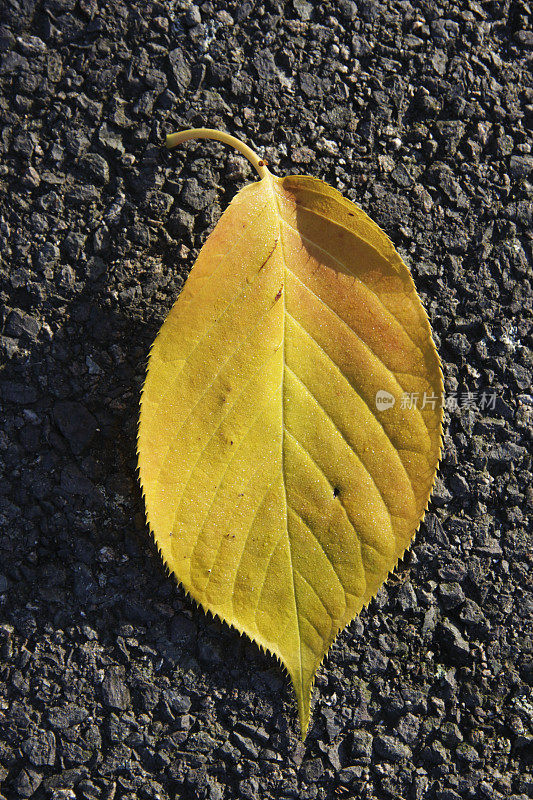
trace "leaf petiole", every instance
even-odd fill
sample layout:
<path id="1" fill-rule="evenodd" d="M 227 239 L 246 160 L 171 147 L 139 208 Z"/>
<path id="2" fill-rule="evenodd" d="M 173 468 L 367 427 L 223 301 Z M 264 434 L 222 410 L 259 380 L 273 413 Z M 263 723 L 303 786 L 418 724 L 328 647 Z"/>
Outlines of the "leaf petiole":
<path id="1" fill-rule="evenodd" d="M 186 129 L 166 136 L 166 146 L 170 149 L 184 142 L 194 139 L 209 139 L 219 141 L 232 147 L 239 151 L 252 165 L 259 175 L 261 179 L 270 175 L 269 171 L 266 167 L 266 162 L 257 155 L 253 150 L 240 140 L 226 132 L 207 128 L 196 128 L 192 129 Z"/>

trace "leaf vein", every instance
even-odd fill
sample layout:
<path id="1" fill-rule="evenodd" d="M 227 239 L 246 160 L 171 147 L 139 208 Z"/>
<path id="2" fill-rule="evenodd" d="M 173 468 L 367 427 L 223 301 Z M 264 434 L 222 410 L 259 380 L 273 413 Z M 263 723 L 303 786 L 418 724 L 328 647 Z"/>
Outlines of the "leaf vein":
<path id="1" fill-rule="evenodd" d="M 245 432 L 241 438 L 234 452 L 228 462 L 217 485 L 211 502 L 206 512 L 196 538 L 189 560 L 191 565 L 196 554 L 198 543 L 207 523 L 215 502 L 218 496 L 218 493 L 225 477 L 231 465 L 235 459 L 239 451 L 253 429 L 262 412 L 260 411 L 253 419 Z M 181 503 L 177 506 L 173 516 L 173 521 L 172 526 L 173 528 Z"/>
<path id="2" fill-rule="evenodd" d="M 364 339 L 356 333 L 346 321 L 330 306 L 320 297 L 304 282 L 291 270 L 288 267 L 287 270 L 304 288 L 309 294 L 336 317 L 350 332 L 354 336 L 367 348 L 369 352 L 391 375 L 402 391 L 404 391 L 404 388 L 398 379 L 397 375 L 391 368 L 386 365 L 383 361 Z M 410 375 L 410 373 L 397 373 L 399 374 Z M 315 342 L 316 340 L 312 337 Z"/>
<path id="3" fill-rule="evenodd" d="M 192 415 L 194 411 L 203 399 L 212 388 L 215 382 L 222 374 L 225 368 L 232 359 L 239 353 L 243 346 L 257 329 L 263 320 L 272 309 L 272 305 L 261 313 L 253 327 L 237 344 L 228 357 L 223 363 L 211 382 L 195 403 L 189 410 L 186 416 L 175 432 L 166 449 L 162 457 L 160 467 L 154 481 L 158 480 L 165 465 L 165 461 L 171 448 L 176 439 L 183 429 L 185 425 Z M 262 365 L 266 364 L 266 360 Z"/>
<path id="4" fill-rule="evenodd" d="M 334 618 L 323 601 L 315 588 L 312 584 L 297 567 L 294 572 L 299 575 L 302 580 L 307 584 L 314 594 L 322 606 L 326 613 L 330 619 L 330 628 Z M 320 637 L 325 640 L 323 636 Z"/>
<path id="5" fill-rule="evenodd" d="M 237 402 L 244 394 L 248 388 L 262 371 L 273 356 L 277 354 L 274 350 L 261 364 L 259 368 L 254 372 L 241 391 L 235 397 L 232 404 L 212 432 L 193 465 L 190 470 L 187 476 L 187 480 L 181 493 L 176 502 L 180 504 L 190 483 L 194 470 L 212 442 L 216 434 L 222 425 L 228 418 L 231 414 Z"/>
<path id="6" fill-rule="evenodd" d="M 307 456 L 309 459 L 315 466 L 317 470 L 325 479 L 331 488 L 332 492 L 334 487 L 330 480 L 320 466 L 302 443 L 288 428 L 284 427 L 285 432 L 291 437 Z M 366 544 L 366 543 L 363 537 L 358 531 L 346 507 L 342 501 L 340 494 L 337 499 L 357 539 L 359 539 Z M 387 556 L 377 548 L 373 547 L 384 557 Z"/>
<path id="7" fill-rule="evenodd" d="M 302 695 L 304 690 L 303 677 L 303 666 L 302 641 L 299 617 L 299 609 L 293 570 L 292 545 L 288 532 L 288 503 L 285 476 L 285 464 L 284 460 L 285 456 L 284 450 L 283 435 L 281 437 L 282 459 L 284 476 L 285 504 L 285 516 L 288 548 L 292 581 L 295 610 L 299 645 L 299 662 L 300 684 Z M 283 369 L 281 382 L 282 398 L 282 403 L 281 407 L 282 413 L 281 417 L 282 431 L 284 427 L 284 401 L 283 392 L 286 349 L 285 345 L 286 333 L 286 327 L 285 323 L 286 313 L 286 278 L 288 267 L 284 247 L 283 231 L 281 223 L 282 219 L 279 194 L 273 188 L 272 190 L 274 195 L 276 207 L 279 219 L 279 238 L 284 269 L 283 278 L 283 309 L 284 313 L 283 320 Z"/>
<path id="8" fill-rule="evenodd" d="M 161 405 L 166 398 L 173 390 L 179 378 L 186 367 L 190 362 L 191 357 L 210 334 L 215 330 L 219 323 L 229 310 L 241 297 L 246 290 L 252 288 L 264 267 L 272 256 L 277 246 L 277 239 L 272 249 L 259 269 L 255 274 L 250 282 L 245 281 L 237 293 L 233 296 L 231 301 L 225 307 L 217 317 L 211 326 L 202 334 L 200 338 L 182 361 L 183 365 L 179 371 L 175 374 L 173 379 L 160 399 L 158 405 Z M 244 341 L 248 338 L 249 334 L 247 334 L 242 341 Z"/>
<path id="9" fill-rule="evenodd" d="M 233 590 L 232 601 L 234 598 L 234 593 L 237 576 L 243 557 L 247 541 L 253 526 L 262 508 L 273 488 L 279 473 L 277 473 L 267 486 L 265 491 L 262 496 L 261 500 L 255 511 L 245 536 L 245 545 L 242 550 L 239 559 L 235 568 L 235 576 L 233 584 Z M 222 536 L 219 545 L 215 554 L 215 558 L 211 564 L 215 565 L 222 545 Z M 207 591 L 208 586 L 211 579 L 211 573 L 206 584 L 204 591 Z M 254 476 L 257 474 L 257 471 Z"/>
<path id="10" fill-rule="evenodd" d="M 302 379 L 287 364 L 287 368 L 291 373 L 297 379 L 327 418 L 330 420 L 336 430 L 350 450 L 356 457 L 370 478 L 379 495 L 387 513 L 391 521 L 391 526 L 393 526 L 392 514 L 384 497 L 368 467 L 363 460 L 361 455 L 348 441 L 336 422 L 326 410 Z M 403 462 L 399 459 L 404 471 Z"/>
<path id="11" fill-rule="evenodd" d="M 347 593 L 342 583 L 332 560 L 325 549 L 323 544 L 316 533 L 311 528 L 298 511 L 290 504 L 288 504 L 288 508 L 300 521 L 318 544 L 327 561 L 330 565 L 335 576 L 344 595 L 345 601 L 345 607 L 346 605 L 346 599 Z M 360 549 L 359 540 L 357 541 Z"/>
<path id="12" fill-rule="evenodd" d="M 384 303 L 375 290 L 355 274 L 348 266 L 329 251 L 314 240 L 304 234 L 286 219 L 282 216 L 282 221 L 299 236 L 301 237 L 302 241 L 306 241 L 311 245 L 319 250 L 338 264 L 345 269 L 348 268 L 354 279 L 368 290 L 376 299 L 379 304 L 394 321 L 398 323 L 409 340 L 418 351 L 422 352 L 420 346 L 415 342 L 397 317 L 390 310 Z"/>
<path id="13" fill-rule="evenodd" d="M 329 354 L 316 340 L 302 324 L 302 323 L 288 312 L 287 313 L 302 330 L 322 351 L 338 371 L 351 388 L 358 396 L 367 408 L 373 419 L 379 424 L 392 447 L 399 453 L 401 449 L 396 447 L 390 438 L 382 423 L 372 411 L 368 403 Z M 412 482 L 402 459 L 400 458 L 407 477 L 412 487 Z M 411 451 L 416 452 L 420 455 L 425 455 L 419 451 Z"/>
<path id="14" fill-rule="evenodd" d="M 241 241 L 248 233 L 251 226 L 258 223 L 257 222 L 261 216 L 267 205 L 266 202 L 252 218 L 238 236 L 232 242 L 230 249 L 223 253 L 214 267 L 213 271 L 209 275 L 209 280 L 211 280 L 217 273 L 226 260 L 233 252 Z"/>

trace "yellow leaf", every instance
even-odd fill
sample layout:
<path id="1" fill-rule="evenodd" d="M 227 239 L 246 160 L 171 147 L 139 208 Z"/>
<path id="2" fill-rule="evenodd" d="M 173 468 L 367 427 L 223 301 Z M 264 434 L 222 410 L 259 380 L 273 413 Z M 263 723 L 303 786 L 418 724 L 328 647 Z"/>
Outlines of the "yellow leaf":
<path id="1" fill-rule="evenodd" d="M 410 274 L 387 236 L 364 212 L 324 182 L 309 176 L 274 177 L 251 149 L 227 134 L 202 128 L 168 136 L 168 146 L 196 137 L 214 138 L 237 147 L 254 165 L 261 179 L 239 191 L 209 237 L 152 347 L 142 398 L 138 442 L 140 476 L 150 527 L 166 564 L 196 601 L 277 656 L 288 670 L 296 692 L 302 735 L 308 728 L 313 677 L 335 637 L 372 598 L 411 543 L 427 506 L 440 456 L 442 376 L 430 328 Z"/>

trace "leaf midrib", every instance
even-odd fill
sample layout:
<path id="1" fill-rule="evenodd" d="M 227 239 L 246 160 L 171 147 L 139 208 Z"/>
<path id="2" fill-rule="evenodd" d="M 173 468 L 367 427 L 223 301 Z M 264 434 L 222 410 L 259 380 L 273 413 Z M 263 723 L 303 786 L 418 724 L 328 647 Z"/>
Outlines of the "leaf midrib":
<path id="1" fill-rule="evenodd" d="M 296 588 L 291 539 L 289 534 L 288 511 L 289 506 L 287 494 L 285 471 L 284 420 L 284 406 L 285 402 L 284 393 L 285 370 L 286 360 L 286 339 L 285 335 L 286 319 L 286 292 L 287 262 L 284 250 L 282 220 L 279 197 L 274 185 L 275 178 L 269 175 L 266 179 L 273 197 L 274 211 L 278 218 L 279 232 L 278 238 L 283 266 L 283 283 L 282 288 L 283 310 L 283 333 L 281 388 L 281 455 L 283 482 L 283 489 L 285 501 L 285 525 L 287 537 L 295 610 L 296 624 L 298 639 L 300 692 L 297 698 L 302 704 L 302 708 L 306 708 L 304 693 L 302 643 L 299 609 Z"/>

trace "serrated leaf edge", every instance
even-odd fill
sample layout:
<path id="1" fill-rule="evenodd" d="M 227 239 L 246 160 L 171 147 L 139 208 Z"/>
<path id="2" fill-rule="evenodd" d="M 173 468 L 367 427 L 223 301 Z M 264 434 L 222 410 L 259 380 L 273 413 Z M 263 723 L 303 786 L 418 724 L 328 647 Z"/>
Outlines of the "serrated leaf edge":
<path id="1" fill-rule="evenodd" d="M 145 510 L 145 515 L 148 525 L 149 531 L 153 538 L 160 557 L 169 576 L 173 576 L 177 584 L 184 592 L 187 598 L 192 600 L 197 608 L 238 632 L 241 636 L 245 635 L 247 639 L 259 647 L 260 651 L 274 657 L 284 673 L 288 678 L 297 707 L 297 698 L 290 674 L 285 664 L 277 653 L 256 640 L 251 638 L 244 628 L 223 618 L 216 612 L 206 607 L 189 592 L 168 564 L 158 543 L 155 532 Z M 440 463 L 442 459 L 443 439 L 444 407 L 442 403 L 440 407 L 439 427 L 440 431 L 438 456 L 433 479 L 424 511 L 408 545 L 398 557 L 394 565 L 389 571 L 385 580 L 378 589 L 385 584 L 388 579 L 395 571 L 398 564 L 413 547 L 418 533 L 428 510 L 435 484 Z M 351 618 L 342 629 L 337 632 L 328 649 L 321 659 L 310 684 L 311 704 L 309 717 L 310 721 L 316 700 L 313 702 L 312 696 L 318 670 L 322 667 L 333 645 L 338 638 L 369 605 L 376 596 L 377 592 L 363 606 L 360 611 Z M 430 341 L 437 358 L 441 392 L 441 398 L 444 390 L 444 378 L 441 359 L 434 341 L 430 322 L 426 310 L 424 309 L 425 318 L 427 323 Z M 155 339 L 149 350 L 146 362 L 145 375 L 139 401 L 139 409 L 141 408 L 150 358 L 155 343 Z M 416 295 L 423 306 L 417 291 L 410 269 L 403 259 L 399 256 L 407 271 Z M 138 461 L 136 469 L 143 500 L 146 510 L 146 502 L 145 493 L 140 478 L 140 469 Z M 139 458 L 140 416 L 137 427 L 136 450 L 137 459 Z M 301 738 L 304 742 L 309 729 L 301 730 Z M 379 230 L 387 237 L 393 247 L 393 243 L 385 232 L 378 226 Z M 339 196 L 344 199 L 343 195 L 339 192 Z"/>

